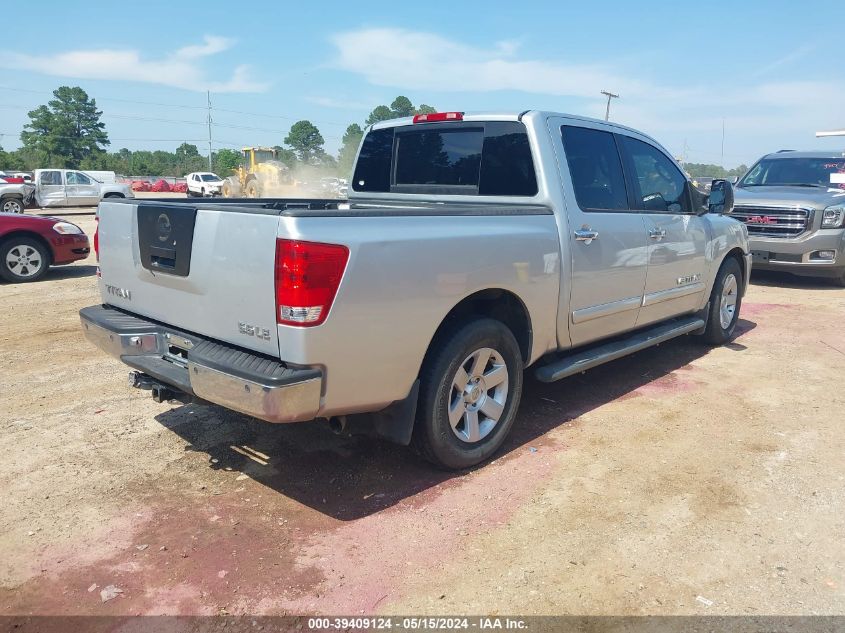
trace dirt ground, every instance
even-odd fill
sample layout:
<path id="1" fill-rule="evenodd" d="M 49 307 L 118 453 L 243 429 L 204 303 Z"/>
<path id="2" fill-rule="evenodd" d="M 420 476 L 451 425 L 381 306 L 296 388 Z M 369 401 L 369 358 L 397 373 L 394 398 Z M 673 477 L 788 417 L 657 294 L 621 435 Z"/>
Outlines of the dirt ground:
<path id="1" fill-rule="evenodd" d="M 212 406 L 158 404 L 126 383 L 127 368 L 83 341 L 77 309 L 97 302 L 94 258 L 52 271 L 39 283 L 0 286 L 0 492 L 0 615 L 17 614 L 723 614 L 845 614 L 845 318 L 845 289 L 780 275 L 756 276 L 743 305 L 738 338 L 728 346 L 708 350 L 687 337 L 549 386 L 529 379 L 514 433 L 494 462 L 460 476 L 433 471 L 408 450 L 373 440 L 339 438 L 319 424 L 271 425 Z M 70 216 L 92 235 L 92 215 Z M 103 603 L 100 591 L 112 585 L 123 592 Z"/>

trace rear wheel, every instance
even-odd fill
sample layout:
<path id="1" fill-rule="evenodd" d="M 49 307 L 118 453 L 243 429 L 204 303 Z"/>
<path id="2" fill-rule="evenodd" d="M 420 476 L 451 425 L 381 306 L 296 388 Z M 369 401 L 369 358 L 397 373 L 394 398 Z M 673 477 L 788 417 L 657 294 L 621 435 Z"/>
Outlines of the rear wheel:
<path id="1" fill-rule="evenodd" d="M 416 451 L 436 466 L 446 469 L 465 469 L 486 460 L 502 445 L 513 424 L 522 392 L 523 366 L 519 347 L 511 331 L 500 322 L 492 319 L 480 319 L 469 323 L 442 340 L 427 360 L 420 377 L 420 397 L 412 444 Z"/>
<path id="2" fill-rule="evenodd" d="M 707 343 L 718 345 L 725 343 L 732 338 L 739 316 L 743 291 L 743 278 L 740 266 L 734 258 L 730 257 L 724 261 L 717 274 L 711 295 L 707 325 L 702 337 Z"/>
<path id="3" fill-rule="evenodd" d="M 0 211 L 7 213 L 23 213 L 24 209 L 23 201 L 19 198 L 7 197 L 8 198 L 3 198 L 0 204 Z"/>
<path id="4" fill-rule="evenodd" d="M 17 237 L 13 236 L 0 245 L 0 276 L 11 282 L 28 282 L 35 281 L 43 276 L 49 267 L 49 254 L 45 246 L 36 240 L 26 237 Z"/>

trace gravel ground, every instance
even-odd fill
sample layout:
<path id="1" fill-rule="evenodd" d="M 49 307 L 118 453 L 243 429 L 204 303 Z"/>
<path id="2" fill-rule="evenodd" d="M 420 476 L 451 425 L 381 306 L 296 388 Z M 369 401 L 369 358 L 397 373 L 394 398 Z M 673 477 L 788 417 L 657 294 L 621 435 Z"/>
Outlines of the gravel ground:
<path id="1" fill-rule="evenodd" d="M 727 346 L 708 350 L 687 337 L 549 386 L 529 379 L 514 434 L 495 461 L 464 475 L 437 473 L 405 449 L 369 439 L 336 437 L 320 424 L 271 425 L 212 406 L 158 404 L 126 384 L 127 369 L 82 340 L 77 309 L 98 302 L 93 258 L 51 271 L 40 283 L 0 286 L 0 436 L 5 447 L 0 462 L 0 614 L 392 614 L 845 614 L 845 444 L 843 426 L 845 359 L 845 289 L 785 276 L 755 276 L 743 306 L 738 338 Z M 89 212 L 69 216 L 91 235 L 94 222 Z"/>

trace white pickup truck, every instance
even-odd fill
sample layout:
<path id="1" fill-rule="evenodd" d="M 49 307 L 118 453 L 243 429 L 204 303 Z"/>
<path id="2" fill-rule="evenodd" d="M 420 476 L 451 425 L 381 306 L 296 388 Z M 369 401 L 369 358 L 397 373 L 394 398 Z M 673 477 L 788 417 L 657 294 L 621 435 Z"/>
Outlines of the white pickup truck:
<path id="1" fill-rule="evenodd" d="M 549 112 L 493 114 L 440 113 L 378 123 L 367 130 L 356 161 L 349 200 L 105 201 L 100 205 L 98 234 L 101 304 L 80 311 L 83 330 L 92 342 L 130 366 L 132 385 L 151 390 L 155 399 L 199 398 L 275 423 L 327 419 L 338 432 L 370 432 L 413 447 L 439 467 L 460 469 L 491 457 L 516 422 L 526 366 L 542 381 L 558 380 L 677 336 L 698 333 L 706 343 L 719 344 L 732 338 L 751 267 L 746 227 L 729 216 L 734 199 L 730 183 L 716 180 L 708 198 L 694 188 L 668 152 L 648 136 L 616 124 Z"/>
<path id="2" fill-rule="evenodd" d="M 41 208 L 56 207 L 85 206 L 97 206 L 103 199 L 120 198 L 134 198 L 134 194 L 128 184 L 118 183 L 104 183 L 91 175 L 79 170 L 65 169 L 39 169 L 34 171 L 35 203 Z"/>

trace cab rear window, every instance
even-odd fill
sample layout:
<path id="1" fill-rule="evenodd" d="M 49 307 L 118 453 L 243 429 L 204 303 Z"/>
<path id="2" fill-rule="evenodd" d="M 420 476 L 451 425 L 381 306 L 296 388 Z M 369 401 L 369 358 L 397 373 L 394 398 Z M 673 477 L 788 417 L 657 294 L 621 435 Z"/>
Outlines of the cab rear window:
<path id="1" fill-rule="evenodd" d="M 359 192 L 518 196 L 534 196 L 537 192 L 537 182 L 526 129 L 521 122 L 499 122 L 469 123 L 464 124 L 446 123 L 407 126 L 371 131 L 363 142 L 353 178 L 353 190 Z"/>

